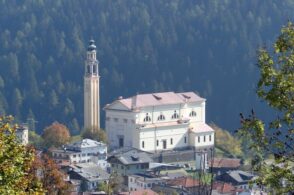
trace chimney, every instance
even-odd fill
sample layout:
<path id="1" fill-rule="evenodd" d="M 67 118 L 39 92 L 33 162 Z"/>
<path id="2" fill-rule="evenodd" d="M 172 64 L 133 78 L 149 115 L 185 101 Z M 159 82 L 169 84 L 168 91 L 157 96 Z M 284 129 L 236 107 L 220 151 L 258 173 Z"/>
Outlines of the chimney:
<path id="1" fill-rule="evenodd" d="M 135 95 L 134 97 L 133 95 L 131 102 L 132 100 L 131 105 L 132 110 L 136 110 L 137 99 L 137 95 Z"/>

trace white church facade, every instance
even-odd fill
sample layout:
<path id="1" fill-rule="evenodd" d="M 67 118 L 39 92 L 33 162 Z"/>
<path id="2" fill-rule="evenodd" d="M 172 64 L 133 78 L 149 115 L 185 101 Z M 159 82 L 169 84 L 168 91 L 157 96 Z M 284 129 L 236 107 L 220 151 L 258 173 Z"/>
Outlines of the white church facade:
<path id="1" fill-rule="evenodd" d="M 105 106 L 106 118 L 105 128 L 108 136 L 109 147 L 112 149 L 123 147 L 133 147 L 144 151 L 153 152 L 186 148 L 194 148 L 197 150 L 201 150 L 211 148 L 214 146 L 214 130 L 205 123 L 205 108 L 206 100 L 191 92 L 178 93 L 170 92 L 163 92 L 165 93 L 139 94 L 129 98 L 124 99 L 120 97 L 119 99 Z"/>

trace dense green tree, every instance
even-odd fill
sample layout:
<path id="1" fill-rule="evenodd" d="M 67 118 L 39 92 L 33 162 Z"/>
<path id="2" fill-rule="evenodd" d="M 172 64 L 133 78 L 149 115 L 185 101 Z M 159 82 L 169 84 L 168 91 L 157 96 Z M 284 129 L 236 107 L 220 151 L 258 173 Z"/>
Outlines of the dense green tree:
<path id="1" fill-rule="evenodd" d="M 50 94 L 49 99 L 50 104 L 52 107 L 56 107 L 59 103 L 58 97 L 55 91 L 56 90 L 52 90 Z"/>
<path id="2" fill-rule="evenodd" d="M 273 190 L 273 193 L 281 194 L 286 193 L 290 193 L 294 191 L 294 176 L 293 171 L 294 157 L 293 153 L 294 149 L 294 66 L 294 24 L 290 22 L 282 28 L 281 33 L 274 45 L 274 50 L 272 54 L 267 48 L 260 49 L 258 55 L 258 64 L 260 71 L 260 77 L 257 88 L 257 93 L 260 98 L 267 102 L 268 105 L 275 110 L 277 114 L 271 122 L 267 123 L 258 118 L 253 110 L 250 116 L 246 119 L 241 113 L 241 120 L 242 126 L 238 132 L 241 136 L 245 137 L 251 141 L 249 146 L 254 156 L 253 163 L 255 171 L 258 171 L 260 177 L 255 181 L 257 184 L 265 186 Z M 274 155 L 274 161 L 266 161 L 266 155 Z"/>
<path id="3" fill-rule="evenodd" d="M 0 75 L 0 89 L 3 89 L 5 85 L 5 83 L 2 77 Z"/>
<path id="4" fill-rule="evenodd" d="M 100 129 L 94 128 L 94 130 L 88 129 L 84 129 L 82 133 L 81 134 L 82 138 L 85 139 L 86 139 L 86 138 L 95 140 L 105 142 L 103 143 L 107 143 L 107 137 L 106 132 L 102 129 Z"/>
<path id="5" fill-rule="evenodd" d="M 14 114 L 18 117 L 20 118 L 21 115 L 20 112 L 23 100 L 23 98 L 19 89 L 17 88 L 16 88 L 13 93 L 11 105 L 12 105 Z"/>

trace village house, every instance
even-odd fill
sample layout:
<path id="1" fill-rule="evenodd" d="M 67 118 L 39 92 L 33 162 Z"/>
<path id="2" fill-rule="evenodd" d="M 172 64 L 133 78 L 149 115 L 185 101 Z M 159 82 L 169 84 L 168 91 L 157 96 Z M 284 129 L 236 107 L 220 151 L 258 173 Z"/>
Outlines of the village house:
<path id="1" fill-rule="evenodd" d="M 149 163 L 153 161 L 152 160 L 149 155 L 145 152 L 138 150 L 134 148 L 123 148 L 123 149 L 116 151 L 112 152 L 109 156 L 107 160 L 110 163 L 111 167 L 110 165 L 111 172 L 115 172 L 123 176 L 125 176 L 137 173 L 144 173 L 148 168 L 149 170 Z"/>
<path id="2" fill-rule="evenodd" d="M 100 167 L 105 170 L 107 169 L 108 165 L 107 160 L 106 162 L 107 156 L 107 147 L 104 143 L 89 139 L 85 139 L 66 145 L 61 149 L 54 149 L 50 150 L 52 157 L 58 165 L 67 165 L 81 163 L 89 163 L 89 162 L 97 164 Z"/>

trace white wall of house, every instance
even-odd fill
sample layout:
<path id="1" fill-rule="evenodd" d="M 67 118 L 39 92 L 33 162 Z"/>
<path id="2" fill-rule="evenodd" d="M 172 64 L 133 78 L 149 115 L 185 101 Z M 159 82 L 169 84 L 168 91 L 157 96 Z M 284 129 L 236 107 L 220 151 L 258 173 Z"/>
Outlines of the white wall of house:
<path id="1" fill-rule="evenodd" d="M 145 189 L 151 189 L 153 184 L 159 184 L 165 182 L 160 178 L 146 178 L 139 176 L 135 175 L 132 175 L 128 176 L 128 190 L 131 191 L 135 191 Z"/>
<path id="2" fill-rule="evenodd" d="M 137 173 L 143 173 L 149 168 L 149 164 L 148 163 L 134 164 L 126 165 L 119 163 L 111 163 L 111 172 L 114 173 L 114 172 L 119 174 L 120 175 L 124 175 L 124 176 Z"/>

